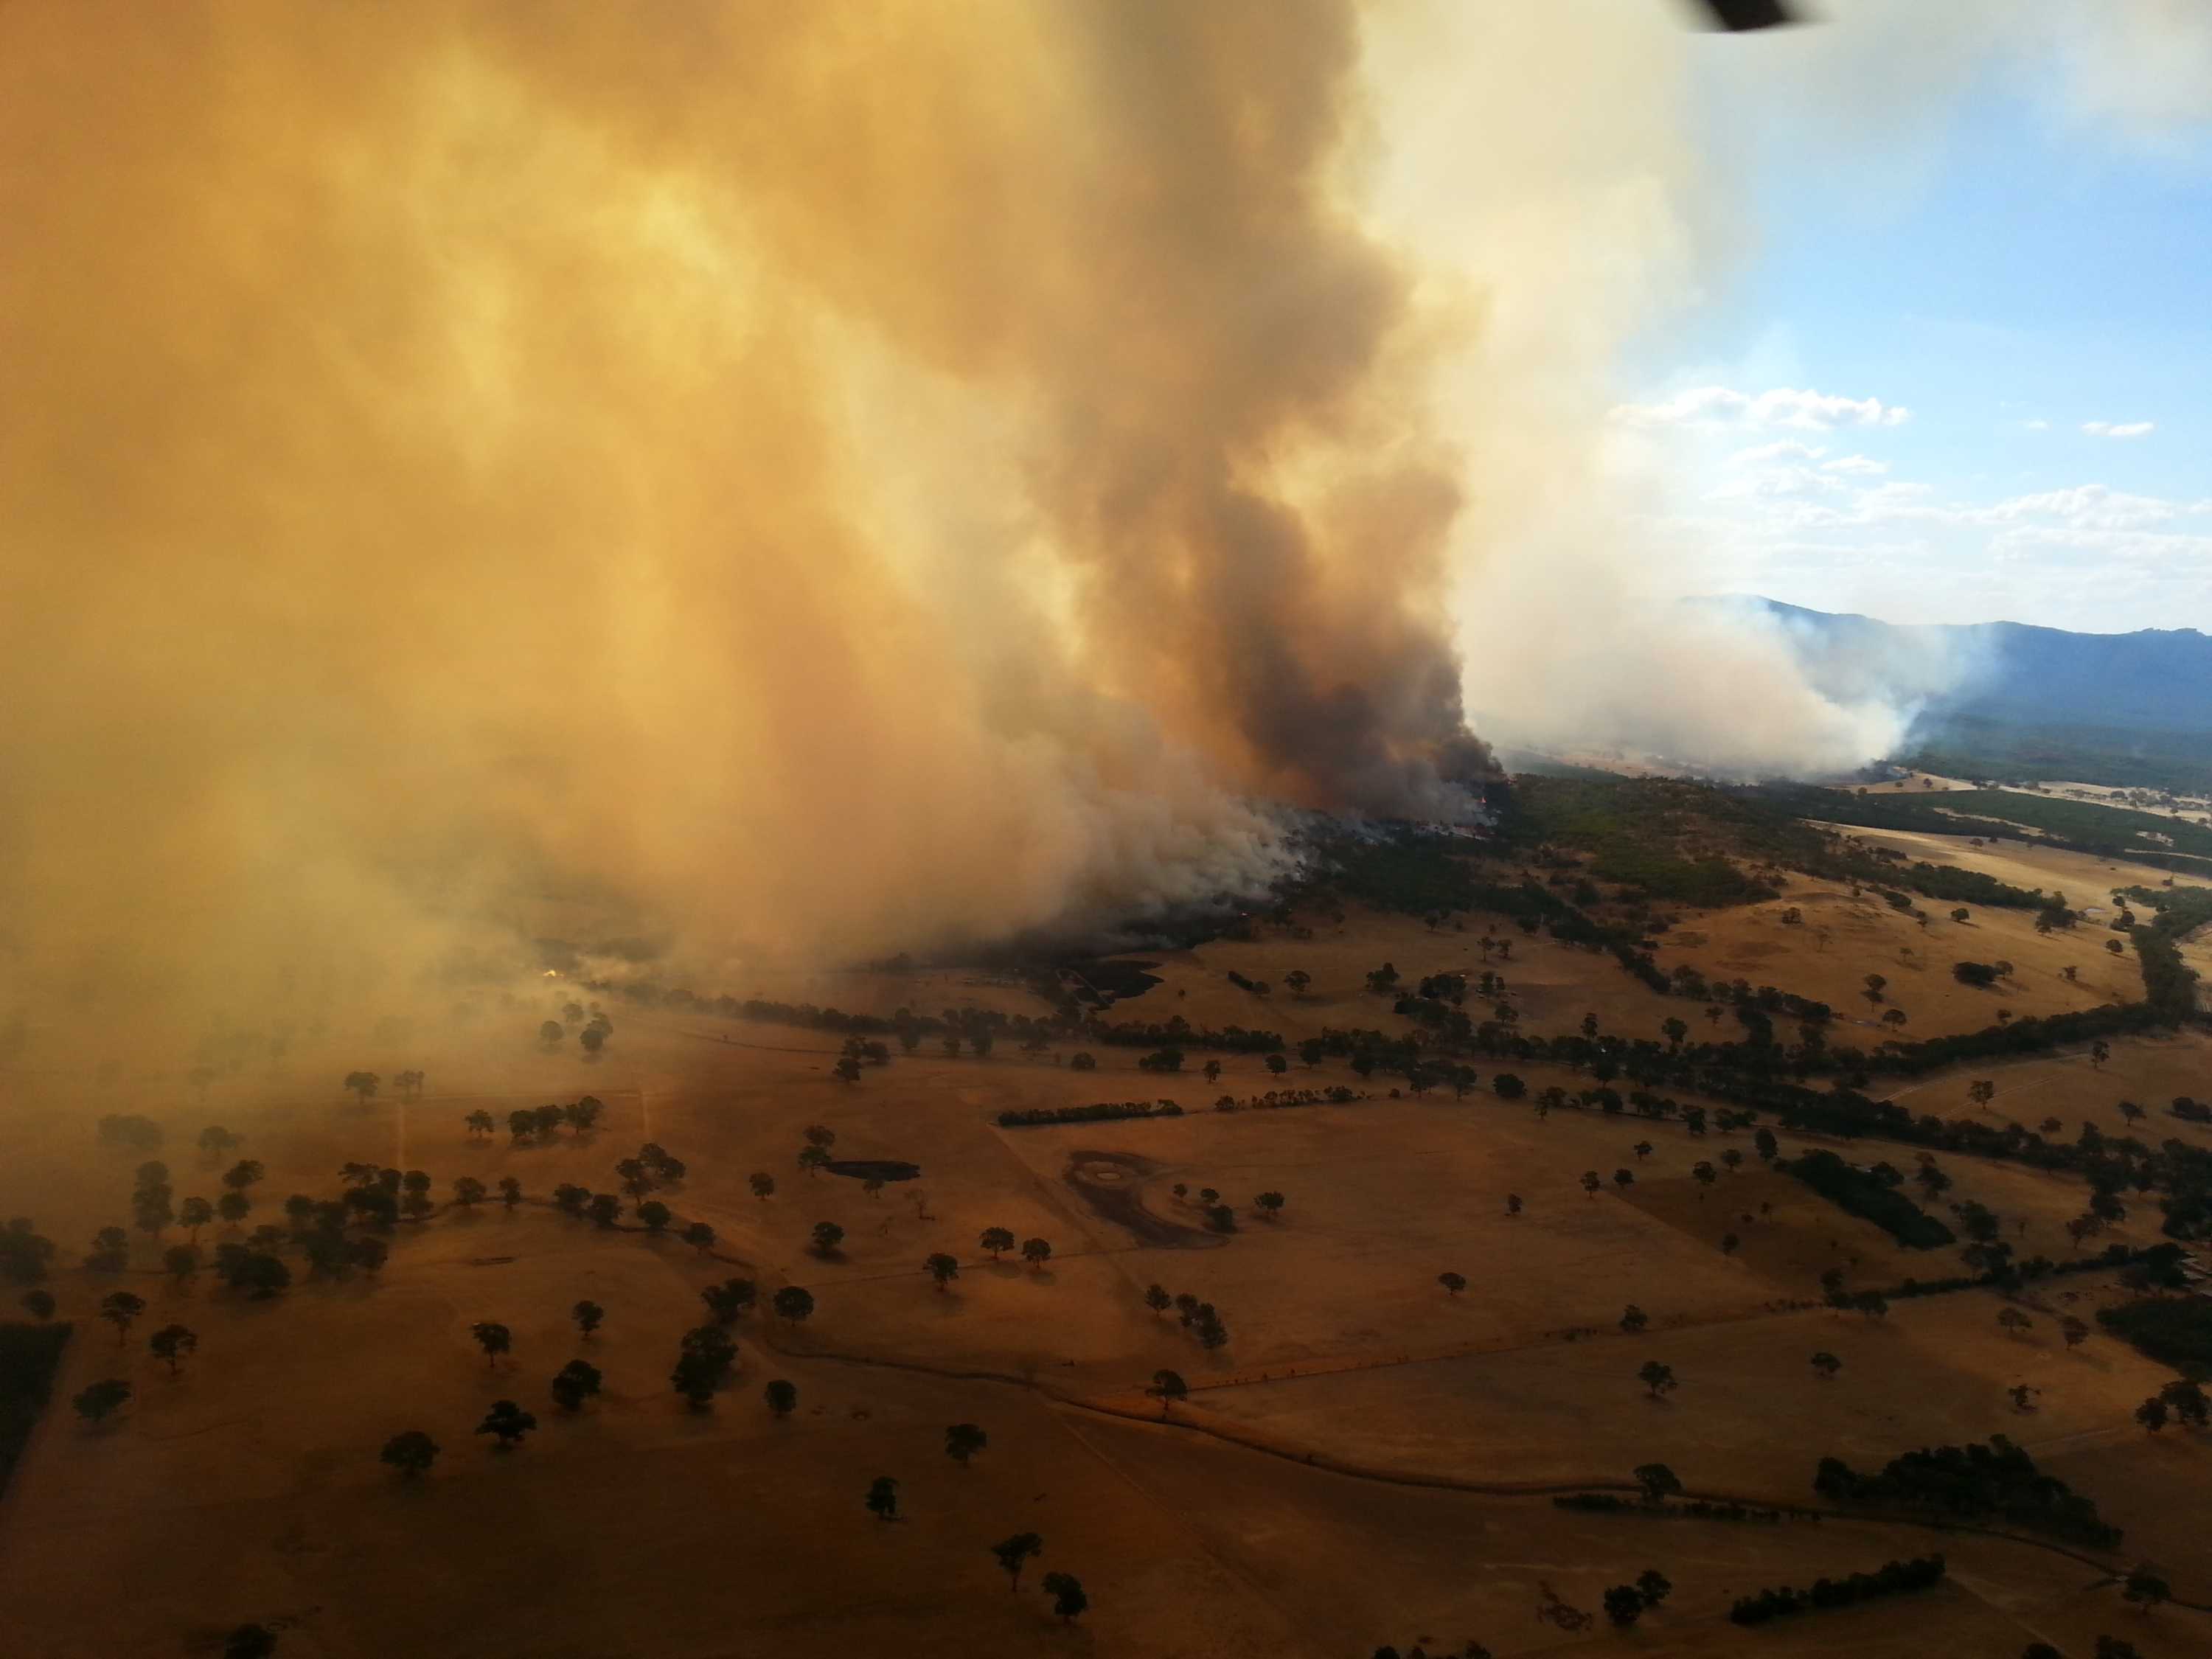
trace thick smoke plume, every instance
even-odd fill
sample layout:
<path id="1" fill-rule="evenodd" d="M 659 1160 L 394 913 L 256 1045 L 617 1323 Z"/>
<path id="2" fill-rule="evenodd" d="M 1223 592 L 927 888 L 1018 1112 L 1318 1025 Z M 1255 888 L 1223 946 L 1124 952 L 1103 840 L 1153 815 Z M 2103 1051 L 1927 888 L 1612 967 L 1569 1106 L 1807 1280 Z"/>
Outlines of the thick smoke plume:
<path id="1" fill-rule="evenodd" d="M 1459 485 L 1434 446 L 1397 441 L 1408 272 L 1339 202 L 1332 173 L 1360 117 L 1356 18 L 1332 0 L 1290 4 L 303 7 L 22 4 L 0 11 L 0 331 L 10 387 L 0 410 L 0 692 L 10 990 L 189 1017 L 409 997 L 428 963 L 463 978 L 575 914 L 634 915 L 693 951 L 841 953 L 993 934 L 1083 910 L 1194 896 L 1265 876 L 1282 854 L 1247 798 L 1437 813 L 1488 757 L 1462 730 L 1443 562 Z"/>
<path id="2" fill-rule="evenodd" d="M 737 963 L 939 945 L 1257 884 L 1287 856 L 1260 801 L 1443 815 L 1491 761 L 1462 720 L 1462 691 L 1518 730 L 1601 725 L 1684 660 L 1625 574 L 1648 550 L 1621 541 L 1594 456 L 1613 351 L 1730 238 L 1692 153 L 1682 15 L 1662 3 L 1358 9 L 1346 0 L 620 7 L 556 0 L 375 7 L 31 1 L 0 9 L 0 1023 L 46 1030 L 76 1010 L 153 1037 L 208 1022 L 427 1006 L 527 962 L 526 939 L 621 927 L 687 959 L 701 983 L 744 983 Z M 1710 661 L 1680 707 L 1743 756 L 1798 753 L 1820 699 L 1772 654 L 1755 690 Z M 1827 749 L 1867 748 L 1847 714 Z"/>

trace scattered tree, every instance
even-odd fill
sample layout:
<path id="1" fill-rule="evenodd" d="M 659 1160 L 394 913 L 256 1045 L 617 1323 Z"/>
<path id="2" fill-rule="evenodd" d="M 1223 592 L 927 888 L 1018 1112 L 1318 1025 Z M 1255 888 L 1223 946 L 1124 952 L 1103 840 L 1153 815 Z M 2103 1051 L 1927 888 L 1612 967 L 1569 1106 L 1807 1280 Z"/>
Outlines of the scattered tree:
<path id="1" fill-rule="evenodd" d="M 1161 1401 L 1163 1419 L 1168 1417 L 1170 1406 L 1187 1399 L 1188 1392 L 1188 1385 L 1180 1374 L 1171 1370 L 1162 1369 L 1155 1371 L 1152 1384 L 1146 1392 Z"/>
<path id="2" fill-rule="evenodd" d="M 602 1374 L 599 1369 L 583 1359 L 578 1358 L 568 1361 L 550 1382 L 550 1389 L 556 1403 L 563 1409 L 572 1413 L 580 1408 L 586 1400 L 601 1392 Z"/>
<path id="3" fill-rule="evenodd" d="M 1842 1361 L 1832 1353 L 1824 1350 L 1812 1354 L 1810 1362 L 1817 1375 L 1824 1380 L 1832 1380 L 1842 1367 Z"/>
<path id="4" fill-rule="evenodd" d="M 1072 1575 L 1061 1571 L 1045 1574 L 1042 1583 L 1043 1590 L 1054 1598 L 1053 1611 L 1070 1624 L 1088 1608 L 1088 1597 L 1079 1581 Z"/>
<path id="5" fill-rule="evenodd" d="M 2186 1426 L 2203 1429 L 2212 1419 L 2212 1400 L 2199 1383 L 2185 1378 L 2168 1382 L 2160 1390 L 2158 1397 L 2168 1407 L 2176 1421 Z"/>
<path id="6" fill-rule="evenodd" d="M 122 1228 L 112 1225 L 100 1228 L 95 1235 L 94 1248 L 84 1258 L 85 1267 L 96 1271 L 119 1271 L 128 1264 L 128 1237 Z"/>
<path id="7" fill-rule="evenodd" d="M 811 1248 L 816 1255 L 827 1258 L 836 1255 L 845 1234 L 845 1230 L 838 1224 L 827 1220 L 816 1223 L 811 1230 Z"/>
<path id="8" fill-rule="evenodd" d="M 439 1455 L 441 1448 L 429 1434 L 418 1429 L 397 1433 L 386 1442 L 380 1455 L 381 1461 L 398 1471 L 404 1478 L 411 1479 L 428 1471 Z"/>
<path id="9" fill-rule="evenodd" d="M 702 1289 L 700 1295 L 719 1326 L 728 1326 L 749 1310 L 757 1301 L 757 1289 L 754 1280 L 744 1278 L 732 1278 Z"/>
<path id="10" fill-rule="evenodd" d="M 787 1418 L 795 1408 L 798 1398 L 795 1385 L 785 1379 L 774 1379 L 768 1383 L 763 1391 L 763 1397 L 772 1414 L 779 1419 Z"/>
<path id="11" fill-rule="evenodd" d="M 1456 1297 L 1463 1291 L 1468 1283 L 1464 1276 L 1455 1271 L 1446 1271 L 1437 1274 L 1437 1281 L 1447 1291 L 1449 1296 Z"/>
<path id="12" fill-rule="evenodd" d="M 1609 1588 L 1603 1593 L 1603 1606 L 1607 1615 L 1615 1626 L 1625 1628 L 1633 1625 L 1645 1610 L 1643 1597 L 1634 1585 L 1622 1584 Z"/>
<path id="13" fill-rule="evenodd" d="M 712 1325 L 694 1328 L 683 1339 L 677 1364 L 671 1376 L 672 1387 L 696 1410 L 703 1410 L 711 1405 L 714 1394 L 726 1383 L 735 1361 L 737 1351 L 734 1340 L 720 1327 Z"/>
<path id="14" fill-rule="evenodd" d="M 988 1437 L 985 1431 L 974 1424 L 962 1423 L 948 1426 L 944 1433 L 946 1455 L 965 1469 L 972 1455 L 988 1447 Z"/>
<path id="15" fill-rule="evenodd" d="M 864 1501 L 866 1508 L 880 1520 L 888 1522 L 896 1518 L 898 1508 L 897 1489 L 899 1483 L 890 1476 L 878 1476 L 871 1484 Z"/>
<path id="16" fill-rule="evenodd" d="M 980 1247 L 989 1254 L 994 1262 L 999 1261 L 1002 1252 L 1014 1249 L 1016 1242 L 1013 1233 L 1007 1228 L 994 1226 L 984 1229 L 979 1239 Z"/>
<path id="17" fill-rule="evenodd" d="M 503 1324 L 494 1322 L 477 1322 L 471 1326 L 471 1334 L 487 1356 L 488 1369 L 495 1368 L 499 1357 L 512 1351 L 512 1332 Z"/>
<path id="18" fill-rule="evenodd" d="M 1637 1376 L 1646 1387 L 1650 1397 L 1657 1399 L 1674 1390 L 1677 1385 L 1677 1380 L 1670 1366 L 1656 1360 L 1647 1360 L 1639 1370 Z"/>
<path id="19" fill-rule="evenodd" d="M 1043 1541 L 1040 1535 L 1033 1532 L 1025 1532 L 1013 1535 L 990 1547 L 1003 1571 L 1009 1572 L 1011 1591 L 1017 1589 L 1022 1571 L 1030 1559 L 1042 1552 Z"/>
<path id="20" fill-rule="evenodd" d="M 774 1311 L 780 1316 L 794 1325 L 804 1322 L 814 1311 L 815 1301 L 811 1293 L 801 1286 L 791 1285 L 777 1291 L 773 1298 Z"/>
<path id="21" fill-rule="evenodd" d="M 90 1385 L 74 1396 L 72 1403 L 76 1413 L 88 1422 L 98 1425 L 130 1400 L 132 1393 L 131 1383 L 120 1379 L 104 1379 Z"/>
<path id="22" fill-rule="evenodd" d="M 474 1432 L 480 1434 L 489 1433 L 495 1437 L 497 1448 L 504 1451 L 520 1443 L 525 1435 L 538 1426 L 536 1417 L 510 1400 L 499 1400 L 494 1403 Z"/>
<path id="23" fill-rule="evenodd" d="M 1053 1248 L 1049 1242 L 1041 1237 L 1031 1237 L 1023 1242 L 1020 1248 L 1022 1255 L 1033 1272 L 1041 1272 L 1053 1254 Z"/>
<path id="24" fill-rule="evenodd" d="M 118 1347 L 126 1340 L 130 1328 L 146 1306 L 143 1298 L 130 1291 L 116 1291 L 104 1297 L 100 1305 L 100 1316 L 114 1325 L 118 1331 Z"/>
<path id="25" fill-rule="evenodd" d="M 172 1323 L 155 1332 L 149 1339 L 149 1349 L 155 1357 L 167 1364 L 172 1377 L 179 1375 L 182 1360 L 196 1352 L 198 1340 L 196 1334 L 180 1323 Z"/>
<path id="26" fill-rule="evenodd" d="M 2168 1583 L 2148 1565 L 2138 1565 L 2129 1573 L 2124 1582 L 2122 1592 L 2124 1599 L 2147 1613 L 2160 1603 L 2171 1599 L 2171 1588 Z"/>

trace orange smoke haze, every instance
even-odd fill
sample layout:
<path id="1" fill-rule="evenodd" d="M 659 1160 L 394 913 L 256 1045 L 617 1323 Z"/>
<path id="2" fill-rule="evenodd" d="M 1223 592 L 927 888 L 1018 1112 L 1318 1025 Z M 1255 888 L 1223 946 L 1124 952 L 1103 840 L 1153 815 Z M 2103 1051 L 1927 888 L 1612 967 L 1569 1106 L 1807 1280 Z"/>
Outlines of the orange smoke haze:
<path id="1" fill-rule="evenodd" d="M 830 956 L 988 936 L 1086 911 L 1204 895 L 1278 867 L 1277 838 L 1245 799 L 1434 811 L 1485 755 L 1462 734 L 1443 558 L 1458 487 L 1406 392 L 1407 277 L 1338 202 L 1335 174 L 1362 118 L 1355 16 L 1334 0 L 1097 6 L 115 5 L 71 2 L 0 9 L 0 348 L 10 383 L 0 407 L 3 1022 L 90 1007 L 183 1027 L 337 1003 L 374 1008 L 527 964 L 523 941 L 585 915 L 668 939 L 701 970 L 755 949 Z"/>

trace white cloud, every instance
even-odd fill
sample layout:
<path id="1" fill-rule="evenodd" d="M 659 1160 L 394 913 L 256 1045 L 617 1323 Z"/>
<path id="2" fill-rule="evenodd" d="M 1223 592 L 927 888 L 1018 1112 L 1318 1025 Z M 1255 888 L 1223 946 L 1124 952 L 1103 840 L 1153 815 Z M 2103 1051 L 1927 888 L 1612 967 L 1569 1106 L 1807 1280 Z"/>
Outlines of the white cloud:
<path id="1" fill-rule="evenodd" d="M 2212 500 L 2183 501 L 2115 491 L 2101 484 L 2089 484 L 2008 498 L 1985 507 L 1961 509 L 1959 515 L 1961 522 L 2008 524 L 2045 520 L 2075 530 L 2128 531 L 2212 513 Z"/>
<path id="2" fill-rule="evenodd" d="M 1888 464 L 1862 454 L 1855 453 L 1825 461 L 1821 465 L 1823 471 L 1862 477 L 1873 477 L 1886 474 L 1889 470 Z"/>
<path id="3" fill-rule="evenodd" d="M 2081 429 L 2084 434 L 2123 440 L 2141 437 L 2148 434 L 2154 429 L 2154 422 L 2148 421 L 2117 423 L 2103 421 L 2091 421 L 2082 423 Z"/>
<path id="4" fill-rule="evenodd" d="M 1638 427 L 1689 424 L 1784 428 L 1808 430 L 1826 430 L 1838 427 L 1893 427 L 1910 419 L 1910 410 L 1871 397 L 1856 399 L 1808 390 L 1778 388 L 1753 394 L 1718 385 L 1689 389 L 1658 404 L 1618 405 L 1609 414 L 1614 421 Z"/>
<path id="5" fill-rule="evenodd" d="M 2039 432 L 2048 430 L 2051 425 L 2048 420 L 2041 418 L 2032 418 L 2021 422 L 2025 430 Z"/>
<path id="6" fill-rule="evenodd" d="M 1725 481 L 1708 495 L 1710 500 L 1747 499 L 1789 500 L 1842 494 L 1849 488 L 1842 480 L 1801 464 L 1758 469 Z"/>
<path id="7" fill-rule="evenodd" d="M 1730 465 L 1747 465 L 1779 459 L 1814 460 L 1826 453 L 1824 447 L 1810 445 L 1797 440 L 1781 440 L 1739 450 L 1729 456 L 1727 464 Z"/>

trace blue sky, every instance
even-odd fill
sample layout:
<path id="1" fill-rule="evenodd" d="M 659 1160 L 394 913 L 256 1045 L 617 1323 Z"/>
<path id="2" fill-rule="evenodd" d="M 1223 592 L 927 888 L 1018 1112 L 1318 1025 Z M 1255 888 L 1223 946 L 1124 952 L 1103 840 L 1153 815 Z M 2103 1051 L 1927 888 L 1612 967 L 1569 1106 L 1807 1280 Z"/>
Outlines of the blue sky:
<path id="1" fill-rule="evenodd" d="M 2141 128 L 2083 115 L 2027 73 L 1984 69 L 1929 112 L 1820 125 L 1805 118 L 1794 82 L 1769 80 L 1738 41 L 1717 42 L 1698 65 L 1701 106 L 1741 248 L 1694 307 L 1634 343 L 1615 423 L 1661 446 L 1672 481 L 1667 519 L 1711 551 L 1708 585 L 1906 621 L 2016 620 L 2101 631 L 2212 624 L 2212 123 L 2181 121 Z"/>

